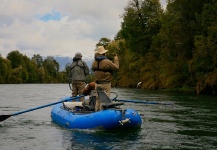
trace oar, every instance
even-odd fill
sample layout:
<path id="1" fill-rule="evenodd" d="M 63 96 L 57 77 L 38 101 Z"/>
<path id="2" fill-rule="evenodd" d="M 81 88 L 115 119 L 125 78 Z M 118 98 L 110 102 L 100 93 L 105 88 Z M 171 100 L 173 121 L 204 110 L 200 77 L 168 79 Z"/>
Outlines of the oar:
<path id="1" fill-rule="evenodd" d="M 157 102 L 148 101 L 142 100 L 125 100 L 115 99 L 111 99 L 114 101 L 126 102 L 137 103 L 151 104 L 155 104 L 168 105 L 173 105 L 173 103 Z"/>
<path id="2" fill-rule="evenodd" d="M 3 121 L 12 116 L 20 115 L 21 114 L 32 111 L 43 108 L 54 105 L 60 103 L 69 101 L 75 99 L 79 98 L 84 96 L 85 95 L 80 95 L 82 96 L 73 97 L 62 99 L 60 101 L 44 105 L 33 108 L 27 110 L 21 111 L 8 115 L 0 115 L 0 122 Z"/>

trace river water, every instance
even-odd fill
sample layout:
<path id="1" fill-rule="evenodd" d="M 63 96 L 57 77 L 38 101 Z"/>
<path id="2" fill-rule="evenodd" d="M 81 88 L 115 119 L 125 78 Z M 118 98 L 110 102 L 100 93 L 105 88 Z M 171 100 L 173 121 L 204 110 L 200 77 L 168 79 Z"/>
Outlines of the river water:
<path id="1" fill-rule="evenodd" d="M 142 114 L 142 125 L 140 129 L 132 130 L 114 130 L 110 131 L 100 130 L 67 130 L 57 125 L 51 121 L 50 113 L 52 106 L 36 110 L 8 118 L 4 121 L 0 122 L 0 150 L 74 150 L 78 150 L 82 149 L 87 150 L 133 150 L 137 150 L 184 149 L 207 150 L 212 150 L 217 149 L 217 96 L 200 96 L 192 94 L 172 92 L 152 91 L 146 91 L 139 89 L 113 88 L 112 91 L 117 93 L 119 99 L 134 100 L 145 100 L 153 102 L 166 102 L 173 103 L 173 105 L 147 104 L 131 103 L 125 103 L 121 108 L 132 108 L 138 111 Z M 2 84 L 0 87 L 0 115 L 7 114 L 11 114 L 20 111 L 59 101 L 63 97 L 70 96 L 71 92 L 67 84 L 16 84 L 12 85 Z"/>

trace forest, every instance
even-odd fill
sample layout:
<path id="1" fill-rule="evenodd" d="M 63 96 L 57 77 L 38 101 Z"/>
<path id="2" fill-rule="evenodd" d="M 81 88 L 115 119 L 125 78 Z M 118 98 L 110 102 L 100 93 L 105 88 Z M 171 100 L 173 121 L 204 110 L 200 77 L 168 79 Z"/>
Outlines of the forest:
<path id="1" fill-rule="evenodd" d="M 217 0 L 169 0 L 166 9 L 163 9 L 159 0 L 130 0 L 122 15 L 123 20 L 121 24 L 121 28 L 112 41 L 103 36 L 95 46 L 102 45 L 109 50 L 107 56 L 112 59 L 115 54 L 119 55 L 120 65 L 119 71 L 114 73 L 112 85 L 118 87 L 128 87 L 132 88 L 136 87 L 137 83 L 141 82 L 140 88 L 144 89 L 157 90 L 161 89 L 185 91 L 193 91 L 198 94 L 204 94 L 217 95 L 217 8 Z M 44 59 L 38 54 L 34 55 L 31 59 L 20 53 L 17 49 L 8 54 L 6 58 L 0 57 L 0 83 L 64 83 L 68 82 L 68 66 L 67 64 L 64 72 L 59 72 L 59 64 L 50 56 Z M 92 77 L 88 79 L 94 80 Z"/>
<path id="2" fill-rule="evenodd" d="M 31 59 L 27 57 L 28 56 L 22 54 L 17 50 L 11 52 L 7 55 L 6 59 L 0 56 L 0 69 L 1 67 L 0 74 L 0 83 L 2 84 L 6 84 L 33 83 L 64 83 L 67 81 L 67 77 L 65 72 L 59 72 L 60 67 L 58 63 L 53 57 L 49 56 L 44 59 L 43 58 L 43 57 L 38 54 L 34 55 Z"/>

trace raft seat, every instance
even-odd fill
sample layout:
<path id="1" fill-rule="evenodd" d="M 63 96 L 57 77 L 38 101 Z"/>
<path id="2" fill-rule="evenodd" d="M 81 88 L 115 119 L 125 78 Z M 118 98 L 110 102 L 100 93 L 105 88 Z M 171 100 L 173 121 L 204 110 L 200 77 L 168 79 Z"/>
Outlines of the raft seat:
<path id="1" fill-rule="evenodd" d="M 124 103 L 122 102 L 112 102 L 110 98 L 109 98 L 105 92 L 106 91 L 101 90 L 97 90 L 100 101 L 102 105 L 103 109 L 114 108 L 117 106 L 124 105 Z"/>
<path id="2" fill-rule="evenodd" d="M 63 107 L 69 110 L 73 110 L 76 106 L 77 107 L 83 108 L 82 102 L 63 102 Z"/>
<path id="3" fill-rule="evenodd" d="M 90 100 L 88 104 L 83 103 L 83 106 L 85 110 L 94 111 L 95 109 L 96 100 L 96 96 L 94 95 L 93 94 L 90 98 Z"/>

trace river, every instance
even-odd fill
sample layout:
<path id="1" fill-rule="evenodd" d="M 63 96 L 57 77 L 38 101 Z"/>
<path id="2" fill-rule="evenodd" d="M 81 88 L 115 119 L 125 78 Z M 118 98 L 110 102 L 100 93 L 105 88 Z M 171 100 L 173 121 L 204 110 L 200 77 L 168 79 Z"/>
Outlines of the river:
<path id="1" fill-rule="evenodd" d="M 112 91 L 118 93 L 118 99 L 135 100 L 145 100 L 153 102 L 165 102 L 172 103 L 172 105 L 149 104 L 129 103 L 125 103 L 121 108 L 132 108 L 138 111 L 142 114 L 142 125 L 140 129 L 128 130 L 114 130 L 110 131 L 100 130 L 68 130 L 61 127 L 52 122 L 50 115 L 52 106 L 36 110 L 8 118 L 0 123 L 0 150 L 74 150 L 78 150 L 82 149 L 87 150 L 135 150 L 147 150 L 176 149 L 212 150 L 217 149 L 217 96 L 212 96 L 196 95 L 188 93 L 153 91 L 147 91 L 140 89 L 118 88 L 112 88 Z M 67 84 L 0 84 L 0 115 L 7 114 L 11 114 L 20 111 L 59 101 L 63 97 L 70 96 L 71 92 Z"/>

